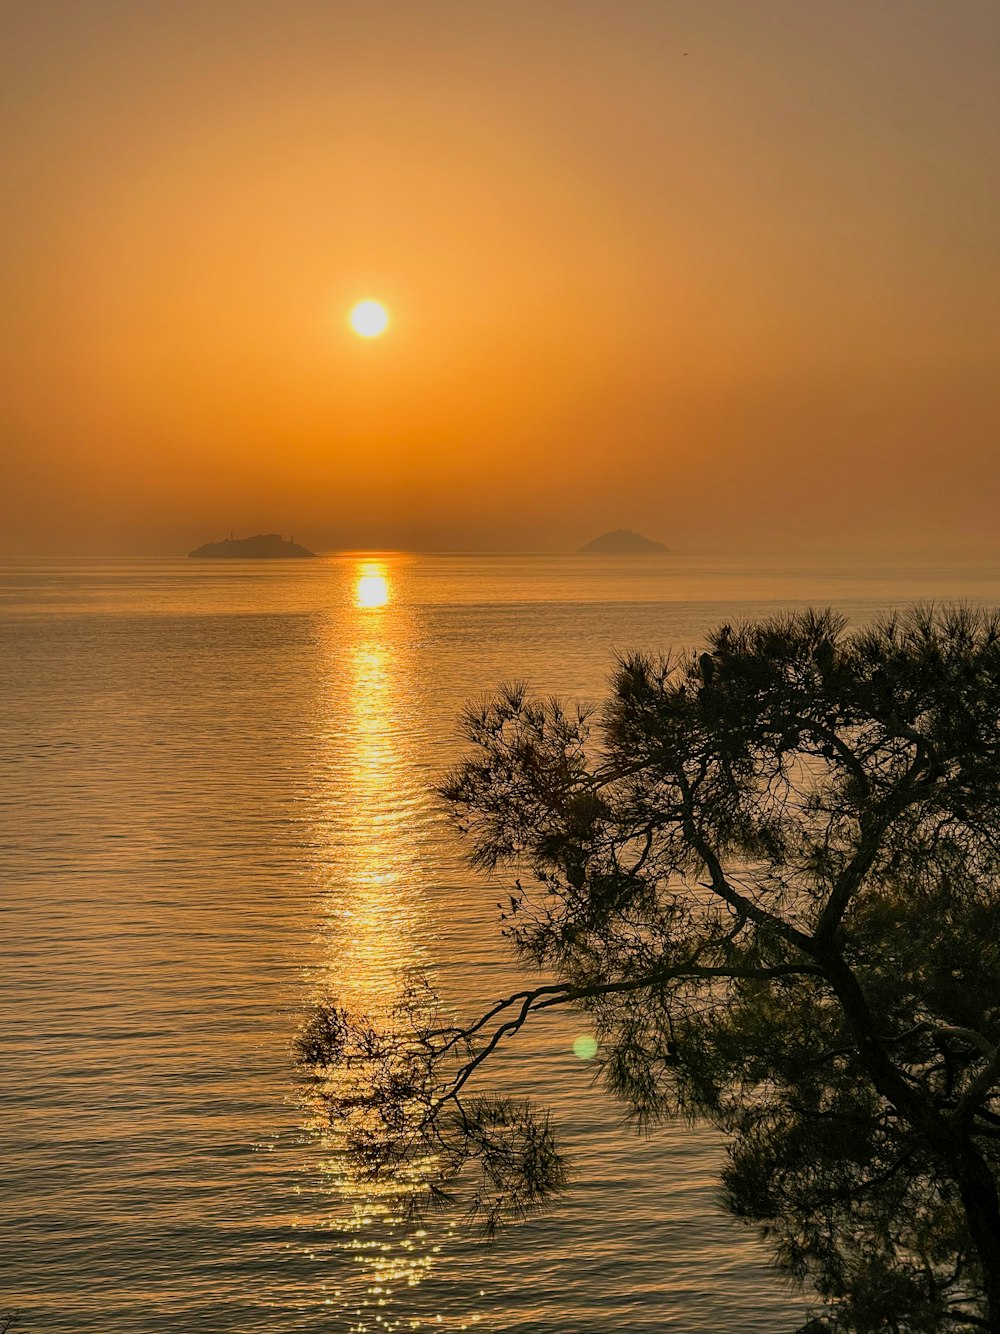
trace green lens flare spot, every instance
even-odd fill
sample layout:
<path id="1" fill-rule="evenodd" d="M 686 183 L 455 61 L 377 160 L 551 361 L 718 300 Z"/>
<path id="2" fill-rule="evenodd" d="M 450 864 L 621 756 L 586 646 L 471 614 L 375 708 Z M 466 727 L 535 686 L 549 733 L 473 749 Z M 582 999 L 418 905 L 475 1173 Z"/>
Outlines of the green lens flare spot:
<path id="1" fill-rule="evenodd" d="M 594 1058 L 598 1049 L 598 1043 L 595 1037 L 589 1034 L 577 1036 L 573 1043 L 573 1051 L 577 1058 L 584 1061 L 588 1061 Z"/>

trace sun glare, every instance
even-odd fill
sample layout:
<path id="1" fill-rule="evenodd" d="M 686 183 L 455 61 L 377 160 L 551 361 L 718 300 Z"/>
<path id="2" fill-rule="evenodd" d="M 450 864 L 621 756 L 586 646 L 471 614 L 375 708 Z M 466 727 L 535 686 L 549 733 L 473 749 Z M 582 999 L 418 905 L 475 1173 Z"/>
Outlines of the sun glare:
<path id="1" fill-rule="evenodd" d="M 349 322 L 353 331 L 363 338 L 373 338 L 383 334 L 388 325 L 389 317 L 387 309 L 378 301 L 367 299 L 355 304 L 349 314 Z"/>
<path id="2" fill-rule="evenodd" d="M 361 608 L 376 608 L 384 606 L 388 603 L 390 594 L 388 580 L 377 568 L 368 567 L 358 577 L 355 589 L 355 597 L 356 605 Z"/>

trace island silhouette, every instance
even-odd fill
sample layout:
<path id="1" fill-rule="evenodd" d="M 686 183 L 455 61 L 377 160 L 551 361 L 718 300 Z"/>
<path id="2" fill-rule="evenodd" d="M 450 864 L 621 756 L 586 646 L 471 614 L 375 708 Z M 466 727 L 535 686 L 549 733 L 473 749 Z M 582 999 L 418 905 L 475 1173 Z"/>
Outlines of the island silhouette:
<path id="1" fill-rule="evenodd" d="M 262 559 L 315 557 L 315 553 L 290 539 L 286 541 L 280 534 L 270 533 L 235 540 L 232 536 L 221 541 L 206 543 L 189 553 L 190 558 L 215 558 Z"/>
<path id="2" fill-rule="evenodd" d="M 580 553 L 597 554 L 616 554 L 665 553 L 670 550 L 664 544 L 629 530 L 619 529 L 600 535 L 579 549 Z"/>

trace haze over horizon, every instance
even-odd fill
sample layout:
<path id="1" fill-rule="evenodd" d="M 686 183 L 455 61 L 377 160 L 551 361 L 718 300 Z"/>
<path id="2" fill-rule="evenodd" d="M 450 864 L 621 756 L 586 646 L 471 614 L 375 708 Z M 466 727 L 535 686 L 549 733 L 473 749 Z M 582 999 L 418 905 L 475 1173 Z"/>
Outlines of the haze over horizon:
<path id="1" fill-rule="evenodd" d="M 311 548 L 574 549 L 606 529 L 631 527 L 678 550 L 839 548 L 997 551 L 1000 300 L 1000 8 L 983 0 L 903 1 L 570 0 L 531 4 L 219 0 L 139 7 L 121 0 L 7 0 L 2 15 L 5 300 L 0 315 L 0 553 L 176 554 L 229 533 L 292 532 Z M 365 297 L 383 302 L 392 319 L 382 337 L 359 338 L 347 311 Z"/>

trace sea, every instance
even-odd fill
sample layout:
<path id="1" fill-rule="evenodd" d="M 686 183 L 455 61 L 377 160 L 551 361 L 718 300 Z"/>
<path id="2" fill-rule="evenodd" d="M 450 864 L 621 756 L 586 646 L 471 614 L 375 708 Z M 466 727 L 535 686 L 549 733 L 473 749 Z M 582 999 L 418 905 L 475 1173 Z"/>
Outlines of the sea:
<path id="1" fill-rule="evenodd" d="M 474 873 L 435 788 L 464 751 L 457 718 L 466 704 L 515 679 L 542 693 L 599 703 L 620 651 L 692 651 L 711 626 L 810 605 L 837 607 L 856 625 L 917 600 L 1000 604 L 1000 563 L 667 557 L 435 556 L 368 552 L 274 562 L 149 559 L 5 561 L 0 569 L 0 1314 L 17 1311 L 24 1334 L 217 1334 L 467 1330 L 545 1334 L 793 1332 L 810 1304 L 772 1266 L 765 1242 L 720 1209 L 718 1180 L 726 1145 L 708 1125 L 666 1124 L 640 1136 L 596 1080 L 584 1015 L 565 1015 L 520 1034 L 493 1073 L 503 1087 L 551 1107 L 574 1183 L 552 1208 L 484 1243 L 459 1212 L 408 1219 L 389 1190 L 362 1181 L 293 1060 L 293 1040 L 311 1006 L 332 997 L 373 1013 L 392 1004 L 411 969 L 425 970 L 455 1013 L 469 1016 L 531 978 L 505 954 L 496 919 L 505 884 Z"/>

